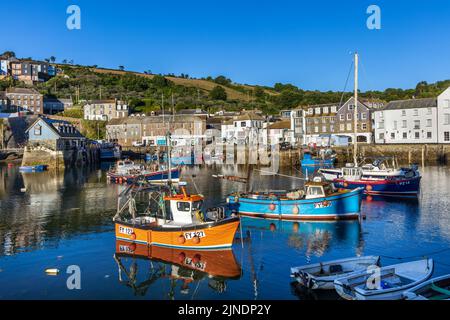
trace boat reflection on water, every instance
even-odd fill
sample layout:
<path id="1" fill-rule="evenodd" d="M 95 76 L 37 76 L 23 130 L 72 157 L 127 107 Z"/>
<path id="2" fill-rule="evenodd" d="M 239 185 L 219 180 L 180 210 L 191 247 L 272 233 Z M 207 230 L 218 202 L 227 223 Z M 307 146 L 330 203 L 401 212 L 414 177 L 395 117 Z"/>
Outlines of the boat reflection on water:
<path id="1" fill-rule="evenodd" d="M 171 283 L 167 297 L 174 298 L 176 286 L 180 283 L 180 294 L 190 294 L 190 284 L 197 283 L 204 279 L 208 279 L 208 286 L 216 292 L 221 293 L 226 290 L 226 280 L 238 280 L 241 276 L 241 268 L 236 259 L 231 249 L 219 250 L 189 250 L 174 248 L 168 248 L 128 242 L 117 240 L 114 258 L 119 268 L 119 281 L 132 289 L 135 295 L 139 295 L 144 296 L 151 285 L 160 279 L 168 279 Z M 142 274 L 139 274 L 139 268 L 144 268 Z M 196 294 L 194 289 L 192 294 Z"/>

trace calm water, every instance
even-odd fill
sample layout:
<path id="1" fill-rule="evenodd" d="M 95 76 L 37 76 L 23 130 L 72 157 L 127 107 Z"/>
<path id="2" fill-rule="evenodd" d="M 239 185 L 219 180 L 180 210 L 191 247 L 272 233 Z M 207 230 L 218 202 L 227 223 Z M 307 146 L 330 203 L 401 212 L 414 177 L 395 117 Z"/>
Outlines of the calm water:
<path id="1" fill-rule="evenodd" d="M 149 250 L 145 247 L 132 248 L 140 252 L 141 256 L 127 256 L 128 246 L 115 241 L 112 219 L 116 209 L 116 197 L 122 186 L 106 184 L 105 171 L 98 169 L 69 171 L 62 175 L 46 173 L 20 174 L 17 168 L 0 167 L 0 299 L 263 299 L 336 298 L 333 294 L 319 296 L 294 290 L 289 275 L 290 267 L 312 262 L 364 254 L 383 255 L 382 262 L 386 264 L 399 262 L 398 258 L 409 260 L 426 255 L 433 257 L 436 262 L 434 276 L 450 273 L 450 168 L 444 167 L 428 167 L 423 170 L 422 193 L 419 201 L 384 201 L 376 199 L 363 202 L 363 210 L 368 218 L 362 222 L 301 223 L 243 219 L 243 238 L 238 232 L 232 252 L 201 253 L 196 256 L 190 252 L 182 256 L 197 269 L 179 267 L 181 252 L 170 250 Z M 216 205 L 229 193 L 244 188 L 240 184 L 211 178 L 212 173 L 234 174 L 234 167 L 219 167 L 212 169 L 191 168 L 184 172 L 184 180 L 190 183 L 190 191 L 197 189 L 207 197 L 207 205 Z M 301 182 L 297 180 L 257 175 L 253 180 L 253 190 L 292 188 Z M 81 290 L 68 290 L 66 284 L 68 276 L 66 270 L 69 265 L 78 265 L 81 270 Z M 45 268 L 57 268 L 62 271 L 56 276 L 45 275 Z M 20 191 L 26 185 L 27 192 Z M 287 173 L 298 175 L 297 171 Z"/>

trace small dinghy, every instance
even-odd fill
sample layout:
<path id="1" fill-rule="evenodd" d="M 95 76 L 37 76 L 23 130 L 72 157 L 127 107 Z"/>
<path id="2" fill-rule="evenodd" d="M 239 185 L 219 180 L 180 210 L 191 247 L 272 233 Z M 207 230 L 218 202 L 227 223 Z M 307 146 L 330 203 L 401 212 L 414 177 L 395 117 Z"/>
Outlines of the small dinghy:
<path id="1" fill-rule="evenodd" d="M 346 274 L 361 271 L 365 271 L 369 266 L 374 265 L 379 266 L 380 258 L 379 256 L 365 256 L 361 257 L 355 257 L 331 261 L 318 263 L 291 268 L 291 277 L 295 278 L 299 284 L 309 289 L 318 289 L 327 290 L 334 289 L 334 280 L 341 277 Z"/>
<path id="2" fill-rule="evenodd" d="M 450 274 L 447 275 L 431 279 L 415 287 L 408 290 L 403 293 L 403 297 L 408 300 L 450 300 Z"/>
<path id="3" fill-rule="evenodd" d="M 338 294 L 342 297 L 349 300 L 397 300 L 402 299 L 402 293 L 422 283 L 431 277 L 434 265 L 432 259 L 423 259 L 421 260 L 382 267 L 379 271 L 379 281 L 376 281 L 377 272 L 369 272 L 365 270 L 360 272 L 353 273 L 345 277 L 339 278 L 334 281 L 335 288 Z"/>

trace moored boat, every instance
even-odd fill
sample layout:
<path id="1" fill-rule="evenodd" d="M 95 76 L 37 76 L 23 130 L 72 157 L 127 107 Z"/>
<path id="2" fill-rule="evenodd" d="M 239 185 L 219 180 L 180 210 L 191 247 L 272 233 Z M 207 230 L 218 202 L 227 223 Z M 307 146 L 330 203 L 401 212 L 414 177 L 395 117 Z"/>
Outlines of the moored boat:
<path id="1" fill-rule="evenodd" d="M 402 298 L 402 294 L 407 290 L 416 286 L 430 278 L 433 272 L 434 265 L 432 259 L 424 259 L 416 261 L 408 262 L 383 267 L 378 270 L 372 270 L 372 272 L 365 270 L 353 273 L 345 277 L 339 278 L 334 281 L 335 288 L 338 294 L 342 297 L 349 300 L 398 300 Z"/>
<path id="2" fill-rule="evenodd" d="M 365 270 L 370 266 L 376 265 L 379 266 L 380 260 L 380 256 L 364 256 L 360 257 L 355 257 L 330 261 L 317 263 L 291 268 L 291 277 L 295 278 L 297 282 L 306 288 L 316 290 L 316 289 L 329 290 L 334 289 L 334 280 L 343 276 L 343 275 Z"/>
<path id="3" fill-rule="evenodd" d="M 403 298 L 410 300 L 450 300 L 450 274 L 448 274 L 443 276 L 431 279 L 408 290 L 403 293 Z"/>
<path id="4" fill-rule="evenodd" d="M 199 249 L 213 249 L 228 248 L 232 246 L 234 236 L 240 222 L 239 217 L 225 217 L 225 211 L 222 207 L 209 210 L 204 214 L 202 210 L 204 196 L 196 194 L 188 195 L 183 186 L 180 193 L 176 193 L 169 187 L 162 186 L 158 189 L 147 189 L 149 202 L 144 212 L 138 215 L 134 197 L 141 189 L 135 190 L 131 184 L 120 196 L 118 206 L 118 212 L 114 218 L 116 238 L 121 240 L 158 246 L 169 247 Z M 127 209 L 132 218 L 125 218 L 123 213 Z M 125 203 L 120 203 L 123 196 L 127 199 Z"/>
<path id="5" fill-rule="evenodd" d="M 99 144 L 100 148 L 99 152 L 99 156 L 101 161 L 106 161 L 117 160 L 121 158 L 122 153 L 121 148 L 120 146 L 113 143 L 109 142 L 100 141 Z"/>
<path id="6" fill-rule="evenodd" d="M 336 160 L 336 159 L 335 155 L 325 155 L 322 157 L 318 156 L 314 156 L 308 151 L 303 153 L 303 157 L 301 160 L 301 167 L 329 167 L 333 166 Z"/>
<path id="7" fill-rule="evenodd" d="M 362 189 L 348 190 L 338 190 L 330 183 L 317 178 L 313 181 L 305 183 L 305 188 L 284 193 L 275 192 L 265 193 L 251 192 L 240 194 L 237 193 L 229 195 L 227 198 L 229 209 L 241 215 L 262 218 L 297 220 L 333 220 L 356 219 L 360 218 L 360 212 Z"/>
<path id="8" fill-rule="evenodd" d="M 108 171 L 107 175 L 108 179 L 112 182 L 121 183 L 131 183 L 142 177 L 146 180 L 155 183 L 165 182 L 169 180 L 173 182 L 178 182 L 180 177 L 181 169 L 180 167 L 171 168 L 170 170 L 162 166 L 156 164 L 148 166 L 146 165 L 136 165 L 133 161 L 125 159 L 127 160 L 119 160 L 114 168 Z"/>
<path id="9" fill-rule="evenodd" d="M 47 170 L 48 165 L 35 165 L 31 166 L 20 166 L 19 169 L 20 172 L 42 172 L 46 170 Z"/>

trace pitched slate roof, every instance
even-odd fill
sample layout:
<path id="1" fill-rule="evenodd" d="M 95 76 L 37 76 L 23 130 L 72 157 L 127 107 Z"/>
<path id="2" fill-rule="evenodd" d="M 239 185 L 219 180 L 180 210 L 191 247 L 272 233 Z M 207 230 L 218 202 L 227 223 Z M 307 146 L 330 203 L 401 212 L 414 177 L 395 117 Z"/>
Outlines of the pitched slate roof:
<path id="1" fill-rule="evenodd" d="M 67 121 L 61 120 L 51 119 L 44 117 L 38 117 L 33 123 L 26 131 L 27 133 L 33 126 L 34 128 L 35 124 L 42 120 L 44 122 L 59 136 L 63 138 L 84 138 L 84 137 L 78 130 L 74 125 Z M 62 132 L 64 131 L 57 129 L 61 127 L 69 127 L 74 128 L 73 132 Z"/>
<path id="2" fill-rule="evenodd" d="M 29 88 L 19 88 L 13 87 L 15 88 L 7 88 L 6 91 L 7 94 L 40 94 L 37 90 Z"/>
<path id="3" fill-rule="evenodd" d="M 268 129 L 290 129 L 291 127 L 291 121 L 289 120 L 285 120 L 281 121 L 278 121 L 268 126 Z"/>
<path id="4" fill-rule="evenodd" d="M 418 99 L 398 100 L 389 102 L 385 107 L 380 109 L 381 110 L 392 110 L 405 109 L 409 109 L 428 108 L 437 107 L 437 99 L 435 98 L 421 98 L 423 99 Z"/>

